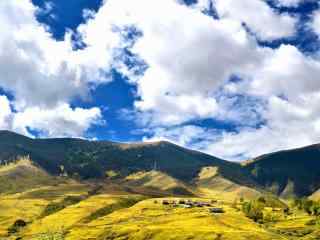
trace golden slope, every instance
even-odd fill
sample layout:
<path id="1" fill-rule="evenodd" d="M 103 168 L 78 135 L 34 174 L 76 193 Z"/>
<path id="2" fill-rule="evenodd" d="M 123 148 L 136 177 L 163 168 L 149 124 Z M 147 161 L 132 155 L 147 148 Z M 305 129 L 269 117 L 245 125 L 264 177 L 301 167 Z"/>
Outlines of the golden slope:
<path id="1" fill-rule="evenodd" d="M 48 173 L 34 165 L 28 158 L 20 158 L 17 162 L 6 165 L 0 167 L 0 194 L 7 193 L 13 193 L 26 191 L 26 190 L 43 186 L 55 184 L 61 181 L 56 178 L 49 175 Z"/>
<path id="2" fill-rule="evenodd" d="M 241 185 L 235 183 L 225 178 L 219 174 L 219 169 L 215 167 L 204 167 L 200 172 L 196 181 L 196 185 L 199 192 L 202 197 L 212 197 L 217 198 L 228 199 L 232 201 L 237 198 L 253 199 L 261 195 L 261 193 L 254 189 Z"/>
<path id="3" fill-rule="evenodd" d="M 310 196 L 310 200 L 311 199 L 315 201 L 320 201 L 320 189 L 314 193 Z"/>
<path id="4" fill-rule="evenodd" d="M 84 227 L 74 227 L 66 237 L 66 240 L 110 239 L 117 240 L 125 239 L 132 240 L 142 240 L 146 239 L 159 240 L 167 239 L 184 240 L 190 239 L 199 240 L 215 239 L 234 240 L 245 240 L 249 239 L 262 240 L 276 240 L 281 238 L 275 234 L 270 233 L 261 228 L 244 216 L 241 212 L 227 206 L 225 206 L 226 213 L 221 215 L 213 215 L 205 208 L 194 208 L 190 209 L 162 206 L 161 199 L 153 199 L 140 202 L 132 207 L 127 209 L 120 210 L 91 222 Z"/>
<path id="5" fill-rule="evenodd" d="M 125 179 L 129 185 L 129 186 L 136 187 L 134 186 L 142 188 L 140 187 L 155 189 L 172 194 L 174 193 L 178 195 L 192 195 L 192 192 L 188 186 L 181 181 L 178 180 L 162 172 L 158 171 L 150 171 L 148 172 L 138 172 L 130 175 L 125 178 Z"/>

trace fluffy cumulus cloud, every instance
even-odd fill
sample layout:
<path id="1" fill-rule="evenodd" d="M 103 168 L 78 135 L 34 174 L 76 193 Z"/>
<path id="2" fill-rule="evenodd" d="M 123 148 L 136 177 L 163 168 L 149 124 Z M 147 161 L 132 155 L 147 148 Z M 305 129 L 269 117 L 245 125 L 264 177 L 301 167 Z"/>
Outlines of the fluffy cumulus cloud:
<path id="1" fill-rule="evenodd" d="M 200 144 L 204 147 L 215 138 L 217 132 L 207 129 L 194 125 L 187 125 L 180 127 L 173 127 L 169 128 L 161 127 L 152 129 L 153 137 L 146 137 L 143 139 L 145 142 L 162 141 L 172 141 L 183 146 L 191 146 L 195 147 L 196 144 L 198 144 L 198 147 L 201 147 L 197 141 L 197 140 L 201 139 Z M 206 145 L 204 141 L 208 142 Z"/>
<path id="2" fill-rule="evenodd" d="M 255 157 L 262 154 L 274 151 L 299 147 L 319 142 L 320 140 L 319 136 L 320 132 L 319 126 L 320 120 L 319 108 L 316 103 L 319 99 L 320 95 L 318 94 L 309 95 L 297 102 L 291 102 L 278 97 L 270 97 L 268 105 L 268 110 L 265 114 L 267 124 L 257 128 L 239 128 L 238 131 L 232 132 L 221 131 L 215 136 L 219 136 L 216 140 L 202 146 L 206 151 L 228 159 L 240 160 Z"/>
<path id="3" fill-rule="evenodd" d="M 99 45 L 104 46 L 108 42 L 107 37 L 92 40 L 86 38 L 100 29 L 106 30 L 101 34 L 109 35 L 112 26 L 121 31 L 131 29 L 140 32 L 139 37 L 132 39 L 122 39 L 120 47 L 127 47 L 136 61 L 145 63 L 141 71 L 127 66 L 118 58 L 115 65 L 137 88 L 137 99 L 134 104 L 137 118 L 143 126 L 148 127 L 150 136 L 144 140 L 169 139 L 183 145 L 200 149 L 227 159 L 241 159 L 250 158 L 266 152 L 295 147 L 319 141 L 319 120 L 318 107 L 311 103 L 316 100 L 319 89 L 317 78 L 320 72 L 319 63 L 315 56 L 306 56 L 293 45 L 282 45 L 276 49 L 258 45 L 257 39 L 267 41 L 278 40 L 295 36 L 297 20 L 294 16 L 284 13 L 278 13 L 264 1 L 256 0 L 241 1 L 223 0 L 212 1 L 204 0 L 188 6 L 179 1 L 170 0 L 158 1 L 138 0 L 134 1 L 120 0 L 109 0 L 104 4 L 96 15 L 86 24 L 80 27 L 85 36 L 85 41 L 91 42 L 92 47 Z M 232 122 L 237 125 L 232 130 L 211 128 L 191 124 L 194 120 L 214 119 L 223 122 Z M 219 18 L 214 18 L 202 12 L 212 7 L 216 9 Z M 278 1 L 282 6 L 295 6 L 299 1 Z M 235 76 L 240 79 L 236 81 L 230 81 Z"/>
<path id="4" fill-rule="evenodd" d="M 209 11 L 214 7 L 219 18 L 224 19 L 234 19 L 246 25 L 252 33 L 256 35 L 260 40 L 269 41 L 275 40 L 281 38 L 286 38 L 294 36 L 296 29 L 297 20 L 292 16 L 286 13 L 279 14 L 266 3 L 266 1 L 260 0 L 245 0 L 241 1 L 229 0 L 200 0 L 192 6 L 203 11 Z M 277 5 L 290 7 L 296 6 L 304 0 L 274 0 Z"/>
<path id="5" fill-rule="evenodd" d="M 101 112 L 99 108 L 84 109 L 80 108 L 76 108 L 72 109 L 68 104 L 63 104 L 51 109 L 42 109 L 38 107 L 34 107 L 26 109 L 25 111 L 14 114 L 13 125 L 13 129 L 24 134 L 28 135 L 28 128 L 40 132 L 39 134 L 43 136 L 54 137 L 61 136 L 59 137 L 66 136 L 81 137 L 87 129 L 89 129 L 92 124 L 103 124 L 101 117 Z"/>
<path id="6" fill-rule="evenodd" d="M 300 3 L 309 1 L 310 2 L 314 1 L 313 2 L 315 1 L 313 0 L 274 0 L 275 3 L 280 6 L 289 7 L 297 7 Z"/>
<path id="7" fill-rule="evenodd" d="M 19 112 L 14 112 L 10 106 L 10 102 L 6 96 L 0 96 L 0 129 L 9 129 L 26 135 L 31 137 L 33 136 L 30 130 L 38 132 L 38 136 L 49 137 L 61 137 L 65 136 L 82 137 L 86 131 L 90 128 L 92 124 L 104 124 L 102 119 L 101 112 L 99 108 L 84 109 L 80 108 L 72 108 L 67 104 L 62 104 L 52 109 L 36 107 L 27 108 L 23 111 Z"/>
<path id="8" fill-rule="evenodd" d="M 139 0 L 135 1 L 118 0 L 106 2 L 95 17 L 86 25 L 80 28 L 90 33 L 97 25 L 101 29 L 111 25 L 123 29 L 127 26 L 133 26 L 142 32 L 142 36 L 138 38 L 130 49 L 130 51 L 144 61 L 148 66 L 142 77 L 138 78 L 127 69 L 119 68 L 123 73 L 127 75 L 132 83 L 137 85 L 137 93 L 140 99 L 135 102 L 135 108 L 153 118 L 149 120 L 155 124 L 176 124 L 199 118 L 210 118 L 218 114 L 217 104 L 213 93 L 220 85 L 234 74 L 250 70 L 264 58 L 265 50 L 258 47 L 253 36 L 249 35 L 243 27 L 241 22 L 231 18 L 216 20 L 203 14 L 199 10 L 191 8 L 172 0 L 156 1 Z"/>
<path id="9" fill-rule="evenodd" d="M 266 152 L 305 145 L 320 141 L 320 112 L 317 103 L 320 97 L 320 86 L 317 77 L 320 73 L 320 64 L 316 54 L 305 56 L 295 45 L 283 44 L 276 48 L 261 46 L 258 40 L 270 41 L 293 37 L 296 33 L 297 18 L 286 13 L 280 13 L 261 0 L 202 0 L 188 6 L 179 0 L 152 1 L 148 0 L 109 0 L 104 2 L 97 13 L 84 11 L 87 21 L 78 27 L 76 34 L 80 42 L 71 42 L 70 33 L 66 34 L 64 41 L 55 41 L 43 26 L 34 17 L 37 10 L 28 0 L 20 1 L 14 0 L 0 2 L 0 20 L 5 23 L 0 38 L 0 87 L 15 97 L 11 102 L 5 97 L 0 98 L 0 107 L 6 110 L 0 112 L 0 127 L 17 129 L 21 132 L 30 133 L 29 129 L 39 131 L 47 136 L 82 135 L 93 124 L 101 124 L 101 113 L 99 108 L 83 109 L 70 107 L 70 100 L 79 97 L 86 98 L 94 86 L 111 81 L 109 71 L 116 68 L 136 89 L 136 97 L 132 116 L 149 135 L 144 140 L 166 139 L 228 159 L 239 160 L 253 157 Z M 229 124 L 227 128 L 200 124 L 202 120 L 211 120 Z M 302 2 L 297 0 L 278 0 L 277 4 L 293 7 Z M 318 17 L 316 13 L 312 25 L 315 32 L 320 32 Z M 74 44 L 84 44 L 84 49 L 73 50 Z M 217 18 L 210 16 L 209 11 L 216 11 Z"/>
<path id="10" fill-rule="evenodd" d="M 45 106 L 53 106 L 60 101 L 66 101 L 75 96 L 86 96 L 88 89 L 86 84 L 98 78 L 99 69 L 97 64 L 91 65 L 87 64 L 88 59 L 84 59 L 89 55 L 83 56 L 82 51 L 73 51 L 70 36 L 67 35 L 65 41 L 58 41 L 54 40 L 44 26 L 37 21 L 35 15 L 38 10 L 29 0 L 17 1 L 1 1 L 0 6 L 0 20 L 3 26 L 0 41 L 0 85 L 5 90 L 11 92 L 15 95 L 15 99 L 17 107 L 22 107 L 41 104 Z"/>
<path id="11" fill-rule="evenodd" d="M 59 116 L 54 116 L 54 112 L 61 110 L 60 106 L 64 106 L 74 98 L 87 98 L 91 88 L 98 83 L 111 81 L 107 75 L 111 62 L 111 53 L 99 58 L 96 49 L 89 47 L 82 50 L 75 51 L 71 39 L 71 33 L 67 33 L 64 41 L 56 41 L 48 31 L 48 27 L 39 23 L 36 19 L 36 14 L 41 14 L 41 11 L 47 11 L 48 7 L 44 10 L 38 9 L 28 0 L 0 1 L 0 20 L 2 24 L 0 40 L 0 88 L 14 96 L 11 103 L 13 110 L 18 114 L 10 114 L 12 120 L 8 121 L 8 115 L 11 110 L 8 104 L 8 100 L 2 97 L 1 102 L 1 128 L 14 128 L 12 121 L 21 122 L 20 131 L 27 134 L 26 126 L 45 132 L 50 136 L 55 134 L 64 135 L 82 134 L 84 129 L 88 129 L 88 120 L 93 119 L 91 114 L 95 113 L 98 117 L 97 109 L 79 110 L 70 110 Z M 42 127 L 38 120 L 39 130 L 34 122 L 30 120 L 33 111 L 37 113 L 35 118 L 42 119 L 46 122 Z M 64 123 L 75 122 L 74 130 L 66 130 Z M 50 129 L 51 127 L 56 128 L 58 123 L 62 123 L 60 133 Z M 84 122 L 83 117 L 76 120 L 77 116 L 86 116 L 88 110 L 89 115 Z M 108 53 L 108 46 L 97 46 Z M 30 119 L 25 122 L 20 120 L 25 117 Z M 48 110 L 46 111 L 35 110 L 39 108 Z M 74 116 L 71 122 L 69 116 Z"/>
<path id="12" fill-rule="evenodd" d="M 9 123 L 12 112 L 11 113 L 10 103 L 7 97 L 5 96 L 0 96 L 0 129 L 9 129 L 10 127 Z"/>
<path id="13" fill-rule="evenodd" d="M 313 16 L 313 20 L 311 24 L 311 26 L 314 32 L 319 36 L 320 36 L 320 10 L 317 11 L 316 10 Z"/>
<path id="14" fill-rule="evenodd" d="M 296 19 L 288 14 L 279 14 L 275 12 L 272 8 L 270 8 L 266 2 L 261 0 L 244 0 L 240 1 L 230 0 L 215 0 L 216 8 L 218 13 L 221 18 L 229 18 L 234 19 L 240 21 L 244 23 L 248 26 L 251 31 L 257 35 L 259 39 L 264 40 L 273 40 L 286 37 L 290 37 L 294 35 L 295 31 Z"/>
<path id="15" fill-rule="evenodd" d="M 266 58 L 264 63 L 259 68 L 252 72 L 253 79 L 251 86 L 257 94 L 263 94 L 267 96 L 272 95 L 280 95 L 282 94 L 291 99 L 294 99 L 300 96 L 300 94 L 306 94 L 320 91 L 320 84 L 317 80 L 317 77 L 320 72 L 320 62 L 316 59 L 312 57 L 306 56 L 295 47 L 291 45 L 282 45 L 275 51 Z"/>

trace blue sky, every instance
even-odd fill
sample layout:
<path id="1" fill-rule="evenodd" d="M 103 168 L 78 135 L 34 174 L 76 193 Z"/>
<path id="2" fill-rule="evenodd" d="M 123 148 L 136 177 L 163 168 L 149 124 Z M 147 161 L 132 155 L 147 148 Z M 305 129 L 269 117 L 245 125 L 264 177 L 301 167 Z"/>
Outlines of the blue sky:
<path id="1" fill-rule="evenodd" d="M 12 130 L 33 137 L 82 137 L 92 139 L 120 141 L 124 142 L 168 140 L 184 146 L 203 151 L 230 160 L 243 160 L 276 150 L 293 148 L 320 142 L 320 110 L 317 103 L 320 98 L 320 85 L 318 78 L 320 71 L 319 49 L 320 21 L 319 3 L 312 0 L 245 0 L 241 3 L 237 0 L 184 0 L 149 1 L 145 0 L 110 0 L 104 2 L 100 0 L 28 0 L 18 1 L 4 0 L 0 5 L 0 19 L 8 27 L 3 30 L 4 36 L 0 38 L 0 88 L 0 128 Z"/>

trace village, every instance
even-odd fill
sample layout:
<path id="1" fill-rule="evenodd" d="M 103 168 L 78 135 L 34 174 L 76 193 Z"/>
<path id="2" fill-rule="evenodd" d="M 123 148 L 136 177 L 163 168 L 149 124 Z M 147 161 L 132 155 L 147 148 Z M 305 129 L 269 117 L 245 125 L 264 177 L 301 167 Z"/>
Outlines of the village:
<path id="1" fill-rule="evenodd" d="M 216 200 L 211 200 L 210 202 L 200 201 L 194 201 L 189 199 L 187 200 L 181 199 L 179 200 L 162 200 L 161 204 L 164 206 L 169 206 L 175 208 L 181 207 L 184 208 L 204 208 L 204 207 L 208 208 L 210 213 L 219 214 L 221 214 L 225 212 L 223 208 L 222 207 L 218 207 L 214 206 L 219 202 Z M 158 204 L 158 202 L 156 199 L 153 203 Z"/>

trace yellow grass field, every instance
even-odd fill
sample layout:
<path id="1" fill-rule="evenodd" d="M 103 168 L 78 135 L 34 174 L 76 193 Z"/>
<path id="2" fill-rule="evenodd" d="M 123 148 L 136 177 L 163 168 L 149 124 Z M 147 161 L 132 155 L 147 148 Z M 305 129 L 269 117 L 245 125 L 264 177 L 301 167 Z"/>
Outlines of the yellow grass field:
<path id="1" fill-rule="evenodd" d="M 128 199 L 140 196 L 100 194 L 89 197 L 79 202 L 47 216 L 40 218 L 42 212 L 50 201 L 59 201 L 59 197 L 55 200 L 43 198 L 30 198 L 31 192 L 0 197 L 0 239 L 14 240 L 21 236 L 23 240 L 42 239 L 45 234 L 59 233 L 62 238 L 55 237 L 51 239 L 80 240 L 107 239 L 122 240 L 126 239 L 139 240 L 153 239 L 158 240 L 167 239 L 182 240 L 186 239 L 204 240 L 208 239 L 227 240 L 244 240 L 253 239 L 257 240 L 298 239 L 313 240 L 317 239 L 317 231 L 297 237 L 289 232 L 293 229 L 301 231 L 306 228 L 306 223 L 313 218 L 302 213 L 297 213 L 286 219 L 281 219 L 278 223 L 271 224 L 267 227 L 256 223 L 249 219 L 239 210 L 235 208 L 227 201 L 219 201 L 213 206 L 223 208 L 226 213 L 218 214 L 210 213 L 209 207 L 184 208 L 183 206 L 163 205 L 162 200 L 178 201 L 178 198 L 155 198 L 142 200 L 132 206 L 120 208 L 96 215 L 99 211 L 115 205 L 124 199 Z M 18 218 L 27 221 L 28 225 L 17 233 L 9 235 L 7 230 Z M 210 199 L 199 199 L 190 200 L 210 202 Z M 63 187 L 71 194 L 76 194 L 73 190 Z M 57 186 L 57 191 L 62 191 L 63 186 Z M 47 189 L 42 189 L 47 193 L 53 194 Z M 80 190 L 78 194 L 83 194 Z"/>
<path id="2" fill-rule="evenodd" d="M 320 240 L 319 224 L 308 224 L 316 219 L 315 218 L 295 209 L 290 216 L 284 216 L 282 212 L 274 212 L 272 208 L 263 210 L 267 213 L 277 217 L 277 221 L 260 224 L 249 219 L 241 210 L 241 204 L 239 198 L 251 199 L 261 195 L 257 191 L 244 187 L 240 187 L 215 175 L 215 169 L 207 168 L 200 173 L 199 180 L 198 197 L 176 197 L 172 194 L 168 197 L 157 198 L 149 196 L 147 193 L 135 194 L 129 191 L 125 192 L 126 187 L 117 188 L 116 183 L 105 182 L 99 191 L 92 191 L 96 185 L 92 182 L 80 183 L 74 180 L 58 179 L 51 179 L 47 182 L 43 181 L 40 186 L 31 184 L 22 186 L 19 192 L 11 190 L 0 195 L 0 240 L 142 240 L 266 240 Z M 164 174 L 155 172 L 139 173 L 130 176 L 125 180 L 129 187 L 142 186 L 162 191 L 176 187 L 188 187 Z M 16 177 L 23 169 L 32 173 L 40 171 L 29 166 L 29 162 L 20 162 L 16 167 L 8 166 L 0 170 L 0 176 L 9 172 L 12 176 L 7 183 L 13 184 L 23 180 Z M 210 203 L 212 206 L 200 206 L 187 207 L 183 204 L 178 204 L 179 200 Z M 23 220 L 27 225 L 20 228 L 11 228 L 19 220 Z M 214 207 L 222 208 L 225 213 L 211 213 L 209 209 Z M 167 201 L 172 204 L 166 205 L 162 202 Z M 32 175 L 29 174 L 31 183 L 33 183 Z M 166 187 L 159 184 L 166 183 Z M 42 178 L 46 173 L 41 173 Z"/>

